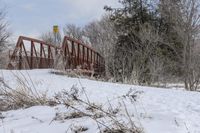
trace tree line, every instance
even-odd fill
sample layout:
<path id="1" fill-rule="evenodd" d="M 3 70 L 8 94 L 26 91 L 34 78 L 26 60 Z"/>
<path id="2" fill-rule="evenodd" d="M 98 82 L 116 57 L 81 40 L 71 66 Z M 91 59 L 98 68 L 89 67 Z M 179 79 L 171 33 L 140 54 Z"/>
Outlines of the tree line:
<path id="1" fill-rule="evenodd" d="M 199 57 L 200 51 L 199 47 L 200 19 L 200 4 L 198 0 L 160 0 L 156 2 L 147 0 L 122 0 L 120 2 L 123 8 L 114 8 L 106 6 L 105 9 L 111 13 L 110 19 L 113 23 L 116 31 L 117 39 L 114 48 L 114 56 L 115 72 L 111 71 L 112 75 L 114 75 L 117 80 L 133 82 L 140 84 L 151 84 L 157 82 L 183 81 L 187 90 L 196 90 L 198 86 L 200 77 L 200 64 Z"/>
<path id="2" fill-rule="evenodd" d="M 185 84 L 185 88 L 192 91 L 196 90 L 199 84 L 200 78 L 200 43 L 199 39 L 200 27 L 200 4 L 198 0 L 157 0 L 159 1 L 151 0 L 120 0 L 121 6 L 116 8 L 105 6 L 106 13 L 100 20 L 91 22 L 82 28 L 74 25 L 67 25 L 64 29 L 64 34 L 76 38 L 90 44 L 105 57 L 106 65 L 106 76 L 116 81 L 132 83 L 143 85 L 150 85 L 155 83 L 176 82 L 182 82 Z"/>

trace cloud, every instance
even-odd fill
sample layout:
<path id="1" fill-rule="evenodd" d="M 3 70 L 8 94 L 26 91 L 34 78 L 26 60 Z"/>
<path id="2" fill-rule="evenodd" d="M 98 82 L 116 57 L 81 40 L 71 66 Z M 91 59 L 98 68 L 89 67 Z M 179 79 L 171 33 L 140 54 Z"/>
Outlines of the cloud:
<path id="1" fill-rule="evenodd" d="M 103 8 L 105 5 L 109 5 L 116 6 L 117 4 L 117 0 L 1 0 L 9 7 L 8 10 L 8 15 L 10 23 L 11 26 L 15 36 L 19 36 L 19 34 L 28 35 L 33 34 L 32 36 L 40 35 L 41 33 L 52 29 L 52 25 L 56 24 L 62 27 L 67 23 L 73 23 L 80 26 L 84 26 L 87 23 L 92 20 L 99 19 L 104 12 Z"/>
<path id="2" fill-rule="evenodd" d="M 21 8 L 27 11 L 31 11 L 35 8 L 34 5 L 35 4 L 30 4 L 29 3 L 21 5 Z"/>

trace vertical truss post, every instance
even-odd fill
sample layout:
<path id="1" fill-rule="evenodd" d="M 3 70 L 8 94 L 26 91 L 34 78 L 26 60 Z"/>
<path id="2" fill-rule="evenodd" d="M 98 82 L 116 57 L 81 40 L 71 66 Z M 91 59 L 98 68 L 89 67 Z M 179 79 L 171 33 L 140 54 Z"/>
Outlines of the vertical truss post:
<path id="1" fill-rule="evenodd" d="M 17 69 L 21 70 L 22 68 L 22 42 L 20 42 L 19 49 L 20 47 L 19 56 L 19 68 Z"/>
<path id="2" fill-rule="evenodd" d="M 31 42 L 31 53 L 30 57 L 31 55 L 30 60 L 30 69 L 33 69 L 33 50 L 34 44 L 32 40 Z"/>
<path id="3" fill-rule="evenodd" d="M 80 65 L 80 44 L 78 42 L 77 46 L 78 44 L 77 53 L 77 65 Z"/>
<path id="4" fill-rule="evenodd" d="M 94 58 L 93 63 L 94 61 L 94 67 L 95 65 L 96 59 L 95 61 L 96 55 L 96 51 L 94 54 Z"/>
<path id="5" fill-rule="evenodd" d="M 93 61 L 93 57 L 92 59 L 93 55 L 93 54 L 92 50 L 90 50 L 91 54 L 90 57 L 91 55 L 91 65 Z"/>
<path id="6" fill-rule="evenodd" d="M 48 64 L 49 68 L 51 66 L 50 63 L 51 65 L 50 61 L 50 57 L 51 51 L 50 50 L 50 46 L 48 46 Z"/>
<path id="7" fill-rule="evenodd" d="M 71 61 L 72 59 L 73 70 L 75 67 L 75 61 L 74 52 L 75 54 L 74 47 L 74 41 L 71 42 L 72 46 L 71 48 L 72 54 L 72 58 Z"/>
<path id="8" fill-rule="evenodd" d="M 82 48 L 83 52 L 83 60 L 82 64 L 84 65 L 85 59 L 85 48 L 86 47 L 82 46 L 83 50 Z"/>
<path id="9" fill-rule="evenodd" d="M 90 69 L 89 56 L 89 48 L 87 48 L 87 59 L 88 69 Z"/>
<path id="10" fill-rule="evenodd" d="M 42 55 L 43 49 L 42 51 L 43 47 L 43 45 L 44 44 L 40 43 L 40 59 L 39 68 L 42 68 L 42 61 L 43 55 L 42 57 L 43 53 Z"/>

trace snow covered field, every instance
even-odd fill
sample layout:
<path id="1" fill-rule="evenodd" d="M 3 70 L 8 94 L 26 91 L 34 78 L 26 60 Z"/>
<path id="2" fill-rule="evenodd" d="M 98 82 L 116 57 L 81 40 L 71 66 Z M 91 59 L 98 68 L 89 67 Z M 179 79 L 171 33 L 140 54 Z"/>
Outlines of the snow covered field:
<path id="1" fill-rule="evenodd" d="M 66 76 L 56 75 L 49 72 L 52 70 L 40 70 L 18 71 L 0 70 L 0 75 L 10 87 L 15 88 L 18 84 L 17 78 L 13 75 L 16 74 L 22 78 L 26 77 L 27 79 L 31 78 L 34 83 L 30 83 L 30 87 L 34 84 L 38 90 L 43 92 L 47 91 L 49 96 L 53 96 L 56 92 L 60 92 L 64 89 L 69 90 L 74 85 L 78 88 L 84 87 L 87 94 L 91 102 L 94 102 L 99 104 L 103 104 L 110 100 L 124 95 L 132 88 L 133 90 L 142 92 L 137 99 L 135 103 L 126 102 L 126 105 L 129 112 L 133 117 L 134 121 L 136 121 L 137 125 L 143 128 L 145 133 L 200 133 L 200 93 L 196 92 L 189 92 L 182 90 L 163 89 L 139 86 L 118 84 L 114 83 L 109 83 L 85 79 L 74 78 L 70 78 Z M 0 133 L 62 133 L 71 132 L 71 129 L 79 126 L 83 126 L 89 128 L 84 132 L 90 133 L 94 133 L 98 131 L 98 128 L 96 122 L 89 118 L 85 117 L 74 119 L 62 120 L 56 121 L 52 121 L 57 113 L 63 113 L 70 112 L 72 109 L 67 108 L 63 105 L 59 105 L 54 107 L 44 106 L 35 106 L 30 108 L 24 109 L 14 110 L 5 112 L 1 112 L 0 117 L 3 117 L 0 122 Z M 116 100 L 113 104 L 117 104 Z M 122 109 L 123 113 L 123 106 Z"/>

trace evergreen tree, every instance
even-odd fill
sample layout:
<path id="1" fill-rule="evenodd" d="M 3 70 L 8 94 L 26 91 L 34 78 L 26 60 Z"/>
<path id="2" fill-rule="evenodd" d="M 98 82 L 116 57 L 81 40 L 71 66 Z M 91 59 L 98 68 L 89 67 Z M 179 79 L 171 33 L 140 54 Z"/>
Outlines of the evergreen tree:
<path id="1" fill-rule="evenodd" d="M 178 77 L 180 76 L 182 72 L 180 66 L 182 59 L 183 44 L 181 42 L 177 32 L 174 28 L 175 23 L 173 19 L 174 17 L 172 13 L 174 6 L 170 8 L 166 6 L 162 0 L 158 3 L 152 3 L 148 0 L 123 0 L 119 2 L 122 4 L 122 8 L 105 7 L 106 10 L 111 12 L 111 19 L 115 25 L 117 31 L 118 40 L 115 47 L 115 64 L 117 71 L 118 69 L 117 79 L 121 81 L 134 77 L 138 83 L 150 83 L 158 81 L 160 77 L 165 78 L 173 76 Z"/>
<path id="2" fill-rule="evenodd" d="M 130 78 L 135 72 L 135 76 L 136 76 L 139 83 L 147 83 L 151 82 L 150 68 L 148 67 L 150 60 L 149 56 L 153 57 L 156 51 L 156 48 L 153 48 L 151 52 L 147 49 L 146 45 L 148 42 L 150 46 L 155 44 L 151 44 L 152 40 L 149 40 L 152 38 L 143 38 L 142 33 L 146 30 L 155 33 L 157 32 L 157 29 L 153 27 L 157 27 L 156 14 L 157 14 L 155 10 L 150 10 L 150 6 L 147 0 L 123 0 L 122 2 L 121 0 L 122 8 L 118 9 L 114 9 L 109 7 L 105 7 L 107 11 L 112 11 L 111 19 L 115 23 L 115 27 L 118 31 L 118 41 L 115 47 L 115 60 L 116 68 L 118 71 L 118 80 L 123 80 L 127 78 Z"/>

